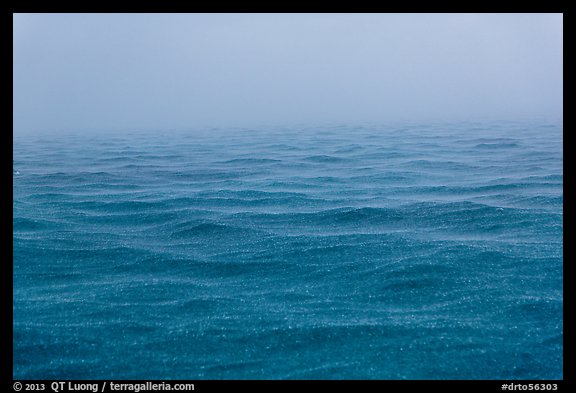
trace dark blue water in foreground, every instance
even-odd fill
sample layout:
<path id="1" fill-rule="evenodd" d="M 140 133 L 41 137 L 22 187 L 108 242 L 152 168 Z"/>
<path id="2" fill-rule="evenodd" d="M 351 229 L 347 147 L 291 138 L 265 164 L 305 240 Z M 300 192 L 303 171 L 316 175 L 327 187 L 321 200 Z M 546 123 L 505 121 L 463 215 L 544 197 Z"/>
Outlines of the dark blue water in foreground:
<path id="1" fill-rule="evenodd" d="M 229 130 L 14 137 L 14 300 L 14 379 L 56 378 L 213 379 L 554 379 L 562 377 L 562 252 L 563 218 L 562 125 L 521 123 L 465 124 L 399 127 L 334 127 L 257 130 Z"/>

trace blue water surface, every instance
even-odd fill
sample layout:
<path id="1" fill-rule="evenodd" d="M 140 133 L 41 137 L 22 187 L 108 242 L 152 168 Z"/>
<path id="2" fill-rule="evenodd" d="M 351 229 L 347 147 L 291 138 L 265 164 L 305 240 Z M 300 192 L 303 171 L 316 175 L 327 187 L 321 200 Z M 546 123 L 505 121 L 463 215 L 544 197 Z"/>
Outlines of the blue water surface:
<path id="1" fill-rule="evenodd" d="M 563 148 L 561 123 L 500 122 L 397 126 L 339 126 L 148 132 L 31 134 L 14 136 L 13 195 L 14 299 L 14 379 L 562 379 Z"/>

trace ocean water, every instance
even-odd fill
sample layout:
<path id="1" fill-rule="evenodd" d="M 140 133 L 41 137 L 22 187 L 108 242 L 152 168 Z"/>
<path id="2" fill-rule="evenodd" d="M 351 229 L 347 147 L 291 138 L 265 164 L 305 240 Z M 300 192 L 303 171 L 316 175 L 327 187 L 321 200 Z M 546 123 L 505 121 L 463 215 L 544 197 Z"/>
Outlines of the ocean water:
<path id="1" fill-rule="evenodd" d="M 561 124 L 505 122 L 404 126 L 347 126 L 221 130 L 15 135 L 13 149 L 14 379 L 562 379 L 563 149 Z"/>

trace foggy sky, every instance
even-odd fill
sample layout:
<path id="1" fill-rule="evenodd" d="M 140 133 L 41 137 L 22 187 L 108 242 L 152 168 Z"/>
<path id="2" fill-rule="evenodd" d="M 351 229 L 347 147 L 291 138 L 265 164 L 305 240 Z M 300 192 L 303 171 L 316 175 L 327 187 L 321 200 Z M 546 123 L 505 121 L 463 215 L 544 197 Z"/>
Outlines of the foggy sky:
<path id="1" fill-rule="evenodd" d="M 562 117 L 563 14 L 14 14 L 13 131 L 159 129 L 184 129 L 208 126 L 254 126 L 266 124 L 399 122 L 404 121 L 557 118 Z"/>

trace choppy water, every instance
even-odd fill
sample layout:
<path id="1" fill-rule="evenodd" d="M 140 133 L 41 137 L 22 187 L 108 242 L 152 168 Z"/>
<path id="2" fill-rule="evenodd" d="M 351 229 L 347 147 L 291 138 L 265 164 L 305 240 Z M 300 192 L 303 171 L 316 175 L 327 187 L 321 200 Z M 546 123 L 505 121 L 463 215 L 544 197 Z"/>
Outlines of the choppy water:
<path id="1" fill-rule="evenodd" d="M 14 136 L 14 234 L 14 378 L 257 379 L 265 378 L 380 379 L 553 379 L 562 377 L 562 282 L 563 188 L 562 125 L 514 123 L 396 127 L 339 127 L 86 135 Z"/>

